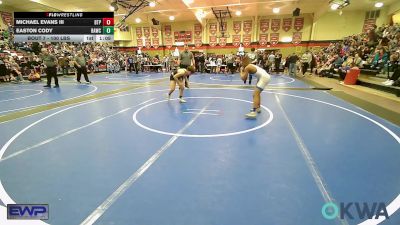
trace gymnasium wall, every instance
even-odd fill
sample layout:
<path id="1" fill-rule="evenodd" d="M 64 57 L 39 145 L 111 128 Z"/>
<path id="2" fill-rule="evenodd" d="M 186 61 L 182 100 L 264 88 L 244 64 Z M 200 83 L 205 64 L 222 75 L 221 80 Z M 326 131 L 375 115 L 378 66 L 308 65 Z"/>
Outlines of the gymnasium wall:
<path id="1" fill-rule="evenodd" d="M 233 35 L 237 35 L 233 30 L 233 25 L 234 21 L 241 21 L 241 31 L 237 34 L 241 36 L 241 43 L 244 43 L 244 38 L 243 21 L 252 21 L 253 29 L 249 33 L 251 36 L 250 45 L 244 46 L 247 51 L 250 47 L 273 49 L 281 49 L 284 55 L 295 51 L 300 52 L 310 48 L 318 48 L 328 45 L 330 41 L 340 40 L 347 36 L 363 32 L 366 11 L 348 11 L 344 10 L 340 16 L 339 11 L 334 12 L 330 10 L 315 20 L 313 14 L 303 14 L 299 17 L 304 18 L 304 24 L 302 30 L 296 31 L 293 26 L 294 18 L 290 15 L 276 15 L 261 17 L 245 17 L 228 19 L 227 24 L 229 37 L 226 39 L 227 45 L 221 45 L 221 40 L 217 38 L 215 46 L 210 43 L 210 24 L 218 22 L 215 20 L 209 20 L 202 24 L 202 33 L 198 36 L 202 44 L 195 47 L 193 50 L 205 51 L 207 53 L 213 53 L 224 54 L 237 51 L 237 46 L 232 45 Z M 170 41 L 174 42 L 174 32 L 179 31 L 188 31 L 192 32 L 192 36 L 191 45 L 195 45 L 194 34 L 194 24 L 199 21 L 188 21 L 184 22 L 177 22 L 161 24 L 161 26 L 156 26 L 159 30 L 158 44 L 161 49 L 155 49 L 150 46 L 147 49 L 145 46 L 141 49 L 150 53 L 154 51 L 164 54 L 174 49 L 163 48 L 167 45 L 164 30 L 165 25 L 171 25 L 171 36 Z M 138 46 L 136 28 L 145 27 L 151 27 L 151 24 L 145 23 L 137 25 L 131 25 L 130 35 L 133 39 L 128 39 L 129 34 L 115 34 L 115 39 L 120 40 L 117 45 L 121 47 L 134 47 Z M 278 33 L 280 42 L 275 45 L 260 45 L 260 25 L 259 21 L 264 18 L 269 20 L 269 29 L 264 34 L 268 35 L 267 41 L 271 41 L 271 33 Z M 375 22 L 377 26 L 389 23 L 391 15 L 395 12 L 400 10 L 400 2 L 380 8 L 380 15 Z M 282 25 L 284 18 L 293 18 L 290 29 L 286 31 L 283 30 Z M 278 31 L 274 32 L 271 29 L 271 19 L 280 19 L 280 27 Z M 293 36 L 294 31 L 301 33 L 301 43 L 293 44 L 290 40 Z M 393 18 L 398 20 L 400 16 L 394 16 Z M 150 33 L 149 42 L 150 45 L 152 37 Z M 142 37 L 143 46 L 146 40 Z M 289 42 L 285 42 L 285 39 L 289 39 Z"/>
<path id="2" fill-rule="evenodd" d="M 260 32 L 259 25 L 260 27 L 259 20 L 264 18 L 269 20 L 270 22 L 268 31 L 262 33 L 268 34 L 268 40 L 270 33 L 279 33 L 279 41 L 283 41 L 283 38 L 288 37 L 292 37 L 294 32 L 296 32 L 293 27 L 293 19 L 292 22 L 292 27 L 287 31 L 282 30 L 282 18 L 293 18 L 292 15 L 279 15 L 279 16 L 251 17 L 245 17 L 229 19 L 227 21 L 228 34 L 231 36 L 227 38 L 227 43 L 232 43 L 232 35 L 241 35 L 243 40 L 243 36 L 245 33 L 243 30 L 243 21 L 252 21 L 252 30 L 247 34 L 251 34 L 251 41 L 254 42 L 258 41 Z M 194 24 L 199 23 L 198 21 L 187 21 L 183 22 L 165 23 L 160 26 L 156 26 L 159 30 L 164 28 L 166 24 L 171 26 L 171 33 L 173 37 L 174 32 L 185 31 L 192 31 L 192 37 L 194 37 Z M 304 18 L 304 26 L 300 31 L 302 34 L 301 40 L 306 41 L 310 40 L 313 16 L 312 14 L 304 14 L 299 17 Z M 203 24 L 202 28 L 201 39 L 202 43 L 207 44 L 209 43 L 209 36 L 213 36 L 210 33 L 210 27 L 209 25 L 213 23 L 218 24 L 216 20 L 209 20 Z M 130 25 L 130 31 L 133 32 L 133 43 L 136 47 L 138 38 L 136 34 L 136 28 L 151 27 L 153 26 L 147 23 L 143 23 L 138 25 Z M 120 41 L 130 41 L 128 32 L 115 32 L 114 39 Z M 271 19 L 280 19 L 280 29 L 276 32 L 271 31 Z M 240 32 L 236 34 L 233 30 L 233 21 L 242 21 L 242 28 Z M 165 39 L 164 38 L 161 40 L 161 44 L 164 44 Z M 219 26 L 217 26 L 218 31 L 217 31 L 216 35 L 219 35 Z M 192 44 L 194 44 L 194 38 L 192 38 Z M 163 37 L 166 34 L 163 32 Z"/>
<path id="3" fill-rule="evenodd" d="M 197 21 L 192 21 L 165 23 L 159 26 L 153 26 L 148 23 L 135 24 L 130 26 L 129 32 L 120 32 L 117 28 L 114 37 L 116 41 L 116 46 L 123 47 L 134 47 L 142 45 L 142 50 L 147 52 L 152 55 L 159 54 L 163 55 L 169 53 L 175 49 L 175 47 L 168 48 L 163 46 L 171 46 L 175 41 L 174 32 L 191 32 L 192 36 L 190 43 L 192 45 L 197 45 L 192 50 L 203 51 L 207 53 L 225 54 L 237 51 L 239 45 L 233 45 L 233 35 L 240 35 L 240 40 L 236 44 L 242 43 L 247 51 L 252 47 L 274 49 L 285 49 L 283 53 L 296 51 L 301 52 L 305 50 L 308 44 L 306 43 L 300 43 L 310 41 L 312 26 L 313 14 L 302 14 L 299 18 L 303 18 L 302 26 L 298 26 L 296 31 L 294 26 L 295 20 L 291 15 L 283 15 L 259 17 L 246 17 L 227 19 L 227 33 L 230 36 L 226 38 L 225 45 L 218 36 L 220 35 L 219 23 L 215 20 L 206 20 L 201 27 L 201 32 L 195 35 L 195 25 L 200 23 Z M 271 41 L 271 32 L 280 35 L 275 44 L 259 43 L 260 34 L 267 35 L 267 41 Z M 261 30 L 260 25 L 260 20 L 268 19 L 268 29 Z M 279 26 L 273 26 L 278 29 L 272 32 L 272 20 L 277 18 L 280 22 Z M 152 43 L 153 39 L 157 39 L 156 44 L 161 47 L 156 48 L 150 46 L 146 47 L 146 42 Z M 290 27 L 283 28 L 283 19 L 291 18 Z M 290 41 L 293 37 L 294 33 L 302 35 L 298 38 L 298 43 L 294 44 Z M 251 31 L 245 30 L 245 21 L 251 21 Z M 234 31 L 233 26 L 234 22 L 241 24 L 240 31 Z M 171 27 L 170 36 L 166 35 L 165 29 L 166 25 Z M 213 35 L 211 24 L 217 24 L 216 31 Z M 210 42 L 210 36 L 216 37 L 214 45 Z M 154 37 L 152 28 L 156 28 L 158 31 Z M 144 27 L 147 27 L 147 37 L 145 37 Z M 251 38 L 246 41 L 244 37 L 250 35 Z M 137 28 L 141 33 L 138 38 Z M 134 48 L 125 50 L 131 51 Z M 288 39 L 289 41 L 283 42 Z"/>
<path id="4" fill-rule="evenodd" d="M 393 14 L 392 19 L 394 23 L 400 23 L 400 2 L 396 2 L 398 3 L 395 3 L 388 8 L 388 12 L 389 14 Z"/>
<path id="5" fill-rule="evenodd" d="M 321 16 L 318 20 L 314 22 L 314 27 L 313 31 L 312 40 L 338 40 L 343 39 L 343 37 L 363 32 L 362 31 L 365 17 L 365 11 L 343 11 L 343 14 L 341 15 L 337 12 L 328 12 Z"/>
<path id="6" fill-rule="evenodd" d="M 0 29 L 5 29 L 7 27 L 4 23 L 2 19 L 0 17 Z"/>
<path id="7" fill-rule="evenodd" d="M 400 12 L 399 12 L 393 15 L 393 22 L 396 23 L 400 23 Z"/>
<path id="8" fill-rule="evenodd" d="M 13 14 L 14 11 L 16 11 L 12 8 L 6 6 L 2 6 L 0 9 L 0 12 L 7 12 Z M 2 18 L 0 18 L 0 29 L 6 29 L 7 27 L 8 26 L 4 23 Z"/>
<path id="9" fill-rule="evenodd" d="M 400 13 L 400 1 L 396 1 L 398 2 L 394 3 L 388 7 L 388 13 L 389 15 L 393 14 L 397 14 Z"/>

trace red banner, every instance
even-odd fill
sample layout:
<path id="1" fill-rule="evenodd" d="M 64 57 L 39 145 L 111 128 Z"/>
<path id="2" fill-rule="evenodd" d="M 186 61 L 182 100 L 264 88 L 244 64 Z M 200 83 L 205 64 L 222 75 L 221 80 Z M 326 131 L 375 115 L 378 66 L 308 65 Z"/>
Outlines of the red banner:
<path id="1" fill-rule="evenodd" d="M 299 31 L 303 29 L 304 23 L 304 18 L 302 17 L 300 18 L 295 18 L 294 23 L 294 29 L 297 31 Z"/>
<path id="2" fill-rule="evenodd" d="M 200 37 L 195 37 L 194 39 L 194 43 L 196 47 L 198 47 L 202 46 L 202 38 Z"/>
<path id="3" fill-rule="evenodd" d="M 202 25 L 200 24 L 194 24 L 194 31 L 195 35 L 200 36 L 202 32 Z"/>
<path id="4" fill-rule="evenodd" d="M 154 38 L 158 37 L 158 29 L 153 27 L 152 28 L 152 33 L 153 37 L 156 37 Z"/>
<path id="5" fill-rule="evenodd" d="M 268 31 L 269 27 L 269 19 L 261 19 L 260 22 L 260 31 L 264 33 Z"/>
<path id="6" fill-rule="evenodd" d="M 145 39 L 145 47 L 147 48 L 151 48 L 151 39 Z"/>
<path id="7" fill-rule="evenodd" d="M 271 45 L 275 45 L 278 44 L 279 40 L 279 33 L 271 33 L 270 36 L 270 41 Z"/>
<path id="8" fill-rule="evenodd" d="M 217 43 L 217 37 L 215 36 L 209 36 L 209 44 L 211 47 L 215 47 Z"/>
<path id="9" fill-rule="evenodd" d="M 226 32 L 227 30 L 227 22 L 222 22 L 222 24 L 219 23 L 219 31 L 222 32 Z"/>
<path id="10" fill-rule="evenodd" d="M 279 19 L 272 19 L 271 22 L 271 30 L 275 32 L 277 32 L 280 28 L 280 24 L 281 20 Z"/>
<path id="11" fill-rule="evenodd" d="M 169 37 L 169 35 L 170 37 L 172 32 L 171 29 L 171 25 L 165 25 L 164 30 L 165 35 Z"/>
<path id="12" fill-rule="evenodd" d="M 165 45 L 168 49 L 172 48 L 173 42 L 172 37 L 166 37 L 165 40 Z"/>
<path id="13" fill-rule="evenodd" d="M 241 35 L 232 35 L 232 42 L 235 47 L 238 47 L 240 45 L 241 41 Z"/>
<path id="14" fill-rule="evenodd" d="M 373 29 L 373 25 L 376 25 L 376 19 L 368 19 L 364 20 L 363 33 L 364 31 L 364 33 L 369 31 L 369 30 Z"/>
<path id="15" fill-rule="evenodd" d="M 150 37 L 150 28 L 148 27 L 143 27 L 143 33 L 146 38 Z"/>
<path id="16" fill-rule="evenodd" d="M 192 42 L 192 31 L 176 31 L 178 32 L 174 32 L 174 36 L 175 42 L 179 42 L 190 43 Z"/>
<path id="17" fill-rule="evenodd" d="M 292 42 L 294 44 L 300 44 L 302 40 L 302 32 L 295 32 L 293 33 Z"/>
<path id="18" fill-rule="evenodd" d="M 227 38 L 225 37 L 220 37 L 219 40 L 218 44 L 223 47 L 226 46 L 227 40 Z"/>
<path id="19" fill-rule="evenodd" d="M 136 27 L 136 32 L 137 38 L 142 38 L 142 34 L 143 36 L 142 32 L 142 28 L 140 27 Z"/>
<path id="20" fill-rule="evenodd" d="M 141 39 L 137 39 L 137 46 L 139 47 L 143 47 L 143 40 Z"/>
<path id="21" fill-rule="evenodd" d="M 292 18 L 284 18 L 282 24 L 282 29 L 286 32 L 290 30 L 292 26 Z"/>
<path id="22" fill-rule="evenodd" d="M 246 33 L 250 33 L 252 30 L 252 21 L 250 20 L 246 20 L 248 21 L 243 21 L 243 31 Z"/>
<path id="23" fill-rule="evenodd" d="M 250 46 L 251 42 L 251 34 L 244 34 L 243 37 L 243 44 L 245 47 Z"/>
<path id="24" fill-rule="evenodd" d="M 211 35 L 215 35 L 217 32 L 217 24 L 215 23 L 210 23 L 209 26 L 209 31 Z"/>
<path id="25" fill-rule="evenodd" d="M 241 32 L 241 28 L 242 22 L 240 21 L 233 21 L 233 31 L 237 34 Z"/>
<path id="26" fill-rule="evenodd" d="M 263 46 L 267 45 L 268 39 L 268 34 L 260 34 L 259 37 L 259 43 L 262 47 Z"/>
<path id="27" fill-rule="evenodd" d="M 153 38 L 152 41 L 152 45 L 156 50 L 159 46 L 159 38 Z"/>
<path id="28" fill-rule="evenodd" d="M 8 12 L 0 12 L 1 14 L 2 19 L 4 23 L 4 24 L 8 26 L 8 24 L 13 25 L 13 14 Z"/>

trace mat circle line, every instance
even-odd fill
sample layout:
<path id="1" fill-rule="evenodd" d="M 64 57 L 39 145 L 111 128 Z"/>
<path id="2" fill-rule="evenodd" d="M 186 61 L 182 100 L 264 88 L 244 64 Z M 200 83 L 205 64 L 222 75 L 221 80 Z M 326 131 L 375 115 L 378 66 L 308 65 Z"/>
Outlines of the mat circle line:
<path id="1" fill-rule="evenodd" d="M 133 113 L 132 119 L 134 123 L 140 127 L 149 131 L 161 134 L 166 135 L 181 137 L 203 138 L 208 137 L 223 137 L 237 135 L 254 131 L 266 126 L 267 125 L 273 120 L 273 114 L 271 110 L 266 107 L 262 105 L 261 106 L 263 109 L 269 113 L 269 117 L 267 121 L 260 125 L 253 128 L 248 129 L 241 131 L 227 133 L 215 134 L 187 134 L 177 133 L 167 132 L 151 128 L 146 126 L 139 122 L 137 118 L 137 114 L 144 109 L 152 105 L 168 101 L 169 100 L 161 100 L 163 101 L 159 101 L 145 105 L 140 108 Z M 252 104 L 252 102 L 250 101 L 245 100 L 241 99 L 224 97 L 188 97 L 185 99 L 220 99 L 231 100 L 249 103 Z"/>

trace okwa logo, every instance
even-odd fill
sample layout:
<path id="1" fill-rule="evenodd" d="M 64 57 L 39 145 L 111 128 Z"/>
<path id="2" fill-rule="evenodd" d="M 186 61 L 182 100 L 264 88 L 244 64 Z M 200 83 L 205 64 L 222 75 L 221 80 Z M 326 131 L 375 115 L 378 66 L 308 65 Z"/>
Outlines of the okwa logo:
<path id="1" fill-rule="evenodd" d="M 387 219 L 389 219 L 389 215 L 388 215 L 385 203 L 381 202 L 375 202 L 371 204 L 365 203 L 366 202 L 361 203 L 355 202 L 344 203 L 340 203 L 340 207 L 336 204 L 332 202 L 327 202 L 329 203 L 324 204 L 321 211 L 324 218 L 328 220 L 332 220 L 338 217 L 341 219 L 349 219 L 351 220 L 355 218 L 364 219 L 373 219 L 371 218 L 377 219 L 381 216 L 383 216 Z"/>

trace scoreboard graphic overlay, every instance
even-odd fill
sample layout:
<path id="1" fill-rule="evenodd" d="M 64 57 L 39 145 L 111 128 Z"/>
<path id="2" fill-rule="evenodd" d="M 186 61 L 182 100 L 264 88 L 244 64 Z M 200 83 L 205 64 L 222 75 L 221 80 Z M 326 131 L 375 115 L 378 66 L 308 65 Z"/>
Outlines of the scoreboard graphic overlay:
<path id="1" fill-rule="evenodd" d="M 14 12 L 14 41 L 17 42 L 114 42 L 114 12 Z"/>

